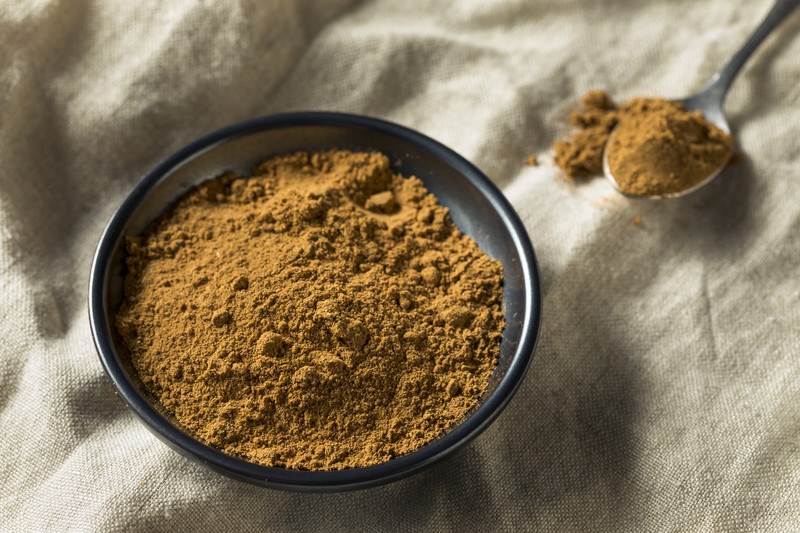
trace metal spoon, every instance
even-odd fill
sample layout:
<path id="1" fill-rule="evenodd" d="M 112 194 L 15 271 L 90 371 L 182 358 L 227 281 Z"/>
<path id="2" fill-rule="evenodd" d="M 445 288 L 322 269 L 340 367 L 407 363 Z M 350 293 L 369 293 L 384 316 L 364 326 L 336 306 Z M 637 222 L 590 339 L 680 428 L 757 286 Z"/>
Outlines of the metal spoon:
<path id="1" fill-rule="evenodd" d="M 722 69 L 716 72 L 700 91 L 693 95 L 678 101 L 688 110 L 700 110 L 707 120 L 729 134 L 730 128 L 723 111 L 723 103 L 729 88 L 742 67 L 752 54 L 769 34 L 800 4 L 800 0 L 778 0 L 763 21 L 739 50 Z M 662 195 L 640 196 L 622 192 L 609 167 L 609 148 L 615 132 L 613 130 L 603 153 L 603 167 L 604 175 L 618 192 L 630 197 L 673 198 L 685 195 L 695 191 L 712 181 L 727 165 L 727 160 L 700 182 L 690 188 L 677 192 Z"/>

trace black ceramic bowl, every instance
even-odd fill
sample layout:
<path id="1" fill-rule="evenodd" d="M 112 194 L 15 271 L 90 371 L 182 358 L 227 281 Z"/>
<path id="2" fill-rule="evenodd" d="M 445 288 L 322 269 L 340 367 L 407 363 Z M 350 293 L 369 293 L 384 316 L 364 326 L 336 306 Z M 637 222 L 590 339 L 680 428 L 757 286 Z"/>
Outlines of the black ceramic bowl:
<path id="1" fill-rule="evenodd" d="M 333 113 L 308 112 L 269 116 L 240 123 L 209 134 L 175 153 L 143 178 L 115 212 L 101 238 L 93 261 L 89 290 L 89 311 L 93 336 L 100 359 L 119 396 L 153 433 L 179 452 L 233 478 L 273 488 L 309 491 L 329 491 L 363 488 L 395 480 L 426 467 L 455 451 L 484 430 L 508 403 L 520 383 L 531 360 L 540 325 L 540 288 L 534 252 L 524 227 L 503 195 L 482 172 L 450 149 L 418 132 L 384 121 L 365 117 Z M 374 466 L 336 471 L 302 471 L 262 466 L 234 457 L 201 443 L 175 425 L 159 408 L 129 369 L 113 327 L 113 318 L 121 299 L 123 272 L 123 236 L 138 234 L 173 201 L 192 186 L 231 168 L 245 172 L 255 163 L 276 154 L 300 150 L 314 151 L 333 148 L 380 151 L 388 155 L 398 173 L 418 176 L 449 210 L 457 226 L 479 244 L 488 254 L 502 262 L 504 269 L 504 300 L 506 324 L 498 364 L 479 406 L 452 430 L 417 451 Z"/>

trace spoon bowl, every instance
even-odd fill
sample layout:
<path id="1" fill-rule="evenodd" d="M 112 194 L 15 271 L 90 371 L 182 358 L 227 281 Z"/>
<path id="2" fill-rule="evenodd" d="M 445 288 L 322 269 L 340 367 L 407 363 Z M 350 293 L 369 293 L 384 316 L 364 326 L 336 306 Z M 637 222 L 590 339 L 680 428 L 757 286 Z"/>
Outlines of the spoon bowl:
<path id="1" fill-rule="evenodd" d="M 616 191 L 625 196 L 631 198 L 670 199 L 687 195 L 705 186 L 718 176 L 725 168 L 730 160 L 732 152 L 728 154 L 725 160 L 705 178 L 692 186 L 679 191 L 658 195 L 649 195 L 645 196 L 633 194 L 623 191 L 615 179 L 609 163 L 609 149 L 616 132 L 616 127 L 611 133 L 605 146 L 603 156 L 603 173 Z M 706 92 L 702 92 L 682 100 L 678 100 L 674 102 L 682 104 L 687 111 L 700 111 L 707 120 L 726 133 L 730 134 L 730 127 L 723 112 L 720 100 Z"/>
<path id="2" fill-rule="evenodd" d="M 739 50 L 721 70 L 714 74 L 702 89 L 693 95 L 678 101 L 688 110 L 701 112 L 707 121 L 730 135 L 731 131 L 723 110 L 724 100 L 733 81 L 747 60 L 770 33 L 796 8 L 800 5 L 800 0 L 778 0 L 762 22 Z M 707 176 L 692 186 L 680 191 L 657 195 L 636 195 L 623 191 L 614 177 L 609 164 L 609 150 L 616 132 L 616 128 L 611 133 L 606 143 L 603 155 L 603 173 L 615 190 L 630 198 L 649 198 L 653 199 L 676 198 L 689 194 L 708 184 L 722 172 L 730 160 L 731 154 L 715 169 Z"/>

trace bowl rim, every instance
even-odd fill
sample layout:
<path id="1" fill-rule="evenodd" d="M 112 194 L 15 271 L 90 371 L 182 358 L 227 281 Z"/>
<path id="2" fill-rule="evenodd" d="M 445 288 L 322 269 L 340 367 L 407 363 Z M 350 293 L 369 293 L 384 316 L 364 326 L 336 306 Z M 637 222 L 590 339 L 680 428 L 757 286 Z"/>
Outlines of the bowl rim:
<path id="1" fill-rule="evenodd" d="M 531 362 L 541 326 L 541 293 L 538 267 L 532 244 L 520 219 L 501 191 L 474 165 L 448 147 L 415 130 L 377 118 L 336 112 L 304 111 L 263 116 L 224 127 L 195 140 L 167 157 L 139 181 L 114 212 L 103 232 L 93 258 L 89 282 L 89 316 L 92 335 L 100 360 L 117 394 L 134 414 L 158 437 L 179 452 L 233 478 L 271 488 L 317 492 L 359 489 L 391 482 L 416 472 L 446 457 L 472 440 L 494 421 L 516 392 Z M 156 185 L 175 168 L 197 155 L 236 138 L 267 130 L 299 126 L 333 126 L 369 129 L 419 145 L 456 170 L 485 196 L 501 218 L 521 259 L 526 315 L 523 319 L 519 343 L 508 367 L 494 391 L 460 425 L 418 450 L 372 466 L 330 471 L 303 471 L 258 465 L 226 454 L 182 432 L 148 402 L 129 377 L 109 335 L 111 328 L 105 312 L 106 284 L 115 247 L 130 216 Z"/>

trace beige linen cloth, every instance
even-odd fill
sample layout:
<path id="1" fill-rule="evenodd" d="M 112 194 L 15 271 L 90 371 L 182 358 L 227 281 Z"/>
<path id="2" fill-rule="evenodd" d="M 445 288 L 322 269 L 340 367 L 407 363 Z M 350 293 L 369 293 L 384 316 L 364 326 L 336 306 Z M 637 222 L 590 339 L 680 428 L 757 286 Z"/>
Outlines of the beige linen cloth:
<path id="1" fill-rule="evenodd" d="M 585 90 L 605 87 L 620 99 L 641 95 L 683 96 L 695 89 L 732 54 L 770 8 L 770 0 L 656 1 L 344 1 L 130 2 L 126 0 L 2 0 L 0 15 L 0 530 L 7 531 L 419 531 L 800 531 L 800 11 L 787 21 L 747 65 L 728 98 L 727 108 L 743 159 L 711 185 L 686 199 L 657 203 L 618 197 L 602 179 L 574 187 L 549 163 L 549 144 L 569 131 L 566 114 Z M 235 482 L 183 458 L 156 439 L 117 399 L 94 350 L 87 317 L 87 281 L 92 254 L 110 214 L 142 175 L 175 149 L 216 128 L 261 114 L 310 109 L 360 113 L 392 120 L 430 135 L 472 160 L 504 191 L 521 216 L 537 251 L 543 282 L 544 320 L 533 364 L 512 404 L 482 436 L 451 458 L 413 477 L 379 488 L 340 494 L 290 494 Z M 541 156 L 539 167 L 522 165 L 532 152 Z"/>

